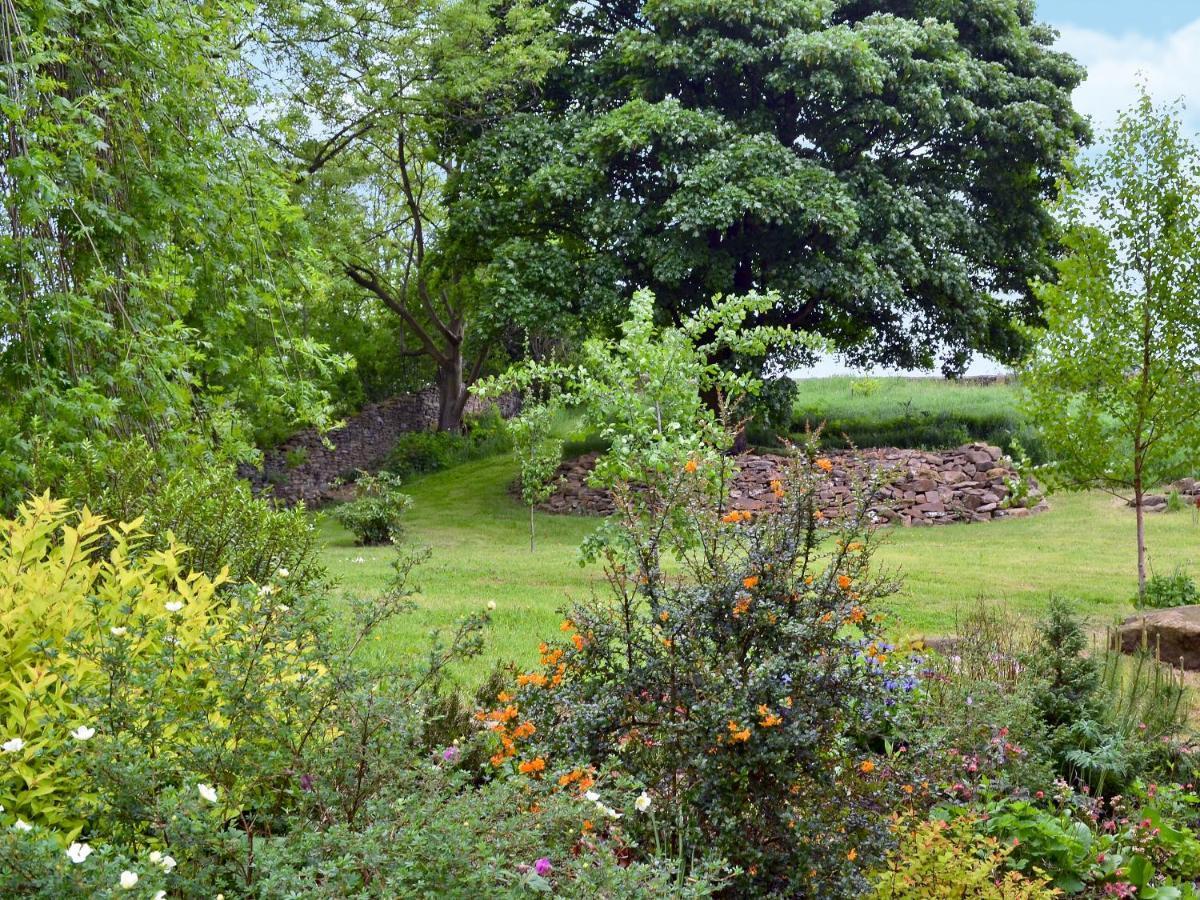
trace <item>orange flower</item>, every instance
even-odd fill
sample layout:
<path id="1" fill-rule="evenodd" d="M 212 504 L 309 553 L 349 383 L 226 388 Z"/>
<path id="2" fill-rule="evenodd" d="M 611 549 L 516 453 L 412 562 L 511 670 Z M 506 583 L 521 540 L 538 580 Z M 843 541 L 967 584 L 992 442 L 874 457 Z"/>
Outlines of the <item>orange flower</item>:
<path id="1" fill-rule="evenodd" d="M 528 684 L 532 684 L 538 687 L 544 687 L 547 682 L 546 676 L 540 673 L 530 673 L 518 675 L 517 680 L 518 686 L 524 686 Z"/>
<path id="2" fill-rule="evenodd" d="M 673 646 L 673 643 L 671 639 L 667 638 L 663 638 L 661 642 L 664 647 L 670 650 Z"/>
<path id="3" fill-rule="evenodd" d="M 858 541 L 854 541 L 847 546 L 847 550 L 854 552 L 860 551 L 864 548 L 864 544 Z"/>
<path id="4" fill-rule="evenodd" d="M 814 464 L 823 471 L 827 473 L 831 472 L 833 469 L 833 464 L 828 458 L 817 458 Z"/>
<path id="5" fill-rule="evenodd" d="M 859 607 L 853 607 L 849 615 L 849 620 L 853 623 L 857 624 L 862 622 L 865 618 L 865 612 Z"/>
<path id="6" fill-rule="evenodd" d="M 779 715 L 772 713 L 766 705 L 763 704 L 758 706 L 758 713 L 761 718 L 759 723 L 761 727 L 774 727 L 782 724 L 782 719 Z"/>
<path id="7" fill-rule="evenodd" d="M 497 700 L 502 703 L 506 704 L 510 703 L 513 698 L 511 694 L 505 691 L 501 691 L 497 696 Z"/>
<path id="8" fill-rule="evenodd" d="M 819 621 L 823 624 L 829 623 L 832 619 L 832 613 L 827 612 L 821 616 Z"/>
<path id="9" fill-rule="evenodd" d="M 578 651 L 582 651 L 584 644 L 584 640 L 582 635 L 578 634 L 573 635 L 572 641 L 575 647 Z"/>
<path id="10" fill-rule="evenodd" d="M 825 516 L 822 510 L 816 510 L 814 513 L 814 519 L 818 521 L 824 520 Z"/>
<path id="11" fill-rule="evenodd" d="M 560 623 L 560 631 L 566 632 L 571 630 L 575 627 L 573 623 L 568 619 L 564 620 Z"/>
<path id="12" fill-rule="evenodd" d="M 529 722 L 524 722 L 517 726 L 513 733 L 514 738 L 521 739 L 531 736 L 536 732 L 536 726 Z"/>
<path id="13" fill-rule="evenodd" d="M 790 709 L 793 704 L 793 699 L 790 695 L 784 698 L 783 703 L 785 707 Z"/>
<path id="14" fill-rule="evenodd" d="M 840 574 L 838 577 L 838 584 L 840 589 L 844 590 L 848 589 L 852 583 L 852 579 L 848 576 L 844 574 Z"/>
<path id="15" fill-rule="evenodd" d="M 739 511 L 734 510 L 727 513 L 721 517 L 721 522 L 728 524 L 736 524 L 742 519 Z"/>
<path id="16" fill-rule="evenodd" d="M 664 623 L 669 621 L 670 615 L 668 611 L 664 610 L 665 611 L 660 612 L 659 617 L 660 621 Z"/>
<path id="17" fill-rule="evenodd" d="M 695 459 L 689 459 L 684 466 L 684 471 L 690 474 L 697 472 L 698 465 Z"/>
<path id="18" fill-rule="evenodd" d="M 906 784 L 901 787 L 903 791 L 908 794 L 913 794 L 914 790 L 913 786 L 910 784 Z"/>
<path id="19" fill-rule="evenodd" d="M 853 862 L 857 857 L 857 851 L 854 847 L 847 853 L 847 860 Z"/>
<path id="20" fill-rule="evenodd" d="M 517 769 L 523 774 L 536 774 L 541 772 L 546 768 L 546 763 L 543 758 L 539 757 L 532 760 L 520 762 Z"/>
<path id="21" fill-rule="evenodd" d="M 776 479 L 770 482 L 770 488 L 773 494 L 778 498 L 782 498 L 785 494 L 782 482 Z"/>
<path id="22" fill-rule="evenodd" d="M 743 579 L 743 586 L 748 590 L 756 587 L 759 583 L 759 576 L 755 575 L 751 575 Z"/>
<path id="23" fill-rule="evenodd" d="M 740 598 L 734 605 L 733 610 L 733 615 L 736 617 L 740 616 L 748 612 L 751 605 L 751 601 L 749 597 Z"/>
<path id="24" fill-rule="evenodd" d="M 581 832 L 586 834 L 594 829 L 593 823 L 589 820 L 584 820 L 582 825 Z"/>
<path id="25" fill-rule="evenodd" d="M 749 740 L 751 732 L 748 727 L 743 729 L 737 721 L 729 720 L 728 727 L 730 734 L 730 740 L 733 742 L 745 742 Z"/>
<path id="26" fill-rule="evenodd" d="M 859 771 L 864 774 L 869 774 L 875 770 L 875 765 L 872 760 L 867 759 L 860 763 L 859 767 Z"/>

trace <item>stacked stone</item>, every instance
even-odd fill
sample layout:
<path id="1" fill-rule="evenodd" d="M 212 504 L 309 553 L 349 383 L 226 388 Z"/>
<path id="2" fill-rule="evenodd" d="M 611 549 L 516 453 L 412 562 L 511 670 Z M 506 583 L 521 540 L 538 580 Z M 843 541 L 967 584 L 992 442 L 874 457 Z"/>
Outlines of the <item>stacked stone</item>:
<path id="1" fill-rule="evenodd" d="M 833 468 L 821 485 L 817 500 L 826 516 L 835 517 L 854 502 L 854 493 L 858 486 L 878 478 L 879 486 L 869 506 L 878 522 L 908 526 L 927 526 L 963 522 L 981 522 L 999 518 L 1025 516 L 1046 508 L 1040 489 L 1033 482 L 1017 497 L 1010 487 L 1021 478 L 998 448 L 983 444 L 971 444 L 944 453 L 888 448 L 833 452 L 827 454 Z M 738 457 L 739 472 L 731 487 L 730 504 L 734 509 L 753 511 L 770 510 L 779 502 L 772 489 L 772 482 L 785 479 L 789 460 L 781 455 L 746 453 Z M 598 454 L 592 453 L 562 463 L 560 489 L 539 507 L 549 513 L 607 515 L 614 510 L 609 494 L 588 484 Z"/>
<path id="2" fill-rule="evenodd" d="M 312 428 L 294 435 L 275 448 L 264 452 L 263 468 L 243 466 L 238 473 L 250 482 L 256 493 L 269 489 L 275 500 L 288 505 L 303 501 L 311 505 L 321 503 L 332 495 L 337 483 L 360 470 L 374 471 L 387 459 L 402 433 L 434 428 L 438 414 L 438 398 L 435 388 L 416 393 L 402 395 L 364 407 L 360 413 L 348 419 L 343 427 L 323 434 Z M 501 414 L 507 417 L 516 411 L 518 399 L 514 396 L 502 398 L 498 404 Z M 470 414 L 481 413 L 489 403 L 470 397 L 465 411 Z"/>

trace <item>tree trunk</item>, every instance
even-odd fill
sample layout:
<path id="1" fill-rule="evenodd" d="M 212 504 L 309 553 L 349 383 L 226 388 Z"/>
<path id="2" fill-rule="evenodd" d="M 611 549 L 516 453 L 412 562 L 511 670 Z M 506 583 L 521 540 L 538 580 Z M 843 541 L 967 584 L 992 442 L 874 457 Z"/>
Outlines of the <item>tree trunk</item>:
<path id="1" fill-rule="evenodd" d="M 449 361 L 444 364 L 439 364 L 436 377 L 438 392 L 438 431 L 462 432 L 464 414 L 467 398 L 467 387 L 464 381 L 462 353 L 458 346 L 448 348 Z"/>
<path id="2" fill-rule="evenodd" d="M 1134 495 L 1136 522 L 1137 544 L 1138 600 L 1144 600 L 1146 588 L 1146 556 L 1143 500 L 1144 490 L 1140 471 L 1134 475 Z"/>

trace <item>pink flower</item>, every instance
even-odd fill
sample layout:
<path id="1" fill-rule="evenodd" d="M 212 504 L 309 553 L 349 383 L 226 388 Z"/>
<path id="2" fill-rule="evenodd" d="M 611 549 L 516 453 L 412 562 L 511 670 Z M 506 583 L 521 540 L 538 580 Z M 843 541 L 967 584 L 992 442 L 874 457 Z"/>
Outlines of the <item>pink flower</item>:
<path id="1" fill-rule="evenodd" d="M 547 857 L 543 857 L 536 860 L 534 866 L 534 870 L 537 875 L 544 877 L 548 875 L 552 872 L 553 868 L 551 861 Z"/>

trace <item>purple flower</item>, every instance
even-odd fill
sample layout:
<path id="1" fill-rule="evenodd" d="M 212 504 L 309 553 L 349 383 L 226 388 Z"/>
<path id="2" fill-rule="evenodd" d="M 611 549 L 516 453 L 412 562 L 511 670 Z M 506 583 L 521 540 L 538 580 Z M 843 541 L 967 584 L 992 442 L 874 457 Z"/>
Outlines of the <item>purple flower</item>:
<path id="1" fill-rule="evenodd" d="M 543 857 L 536 860 L 534 866 L 534 870 L 537 875 L 544 877 L 548 875 L 552 872 L 553 868 L 551 861 L 547 857 Z"/>
<path id="2" fill-rule="evenodd" d="M 447 763 L 453 763 L 457 761 L 460 755 L 459 747 L 454 746 L 449 746 L 441 753 L 442 760 Z"/>
<path id="3" fill-rule="evenodd" d="M 300 775 L 299 781 L 301 789 L 307 792 L 312 792 L 314 789 L 314 778 L 308 773 Z"/>

